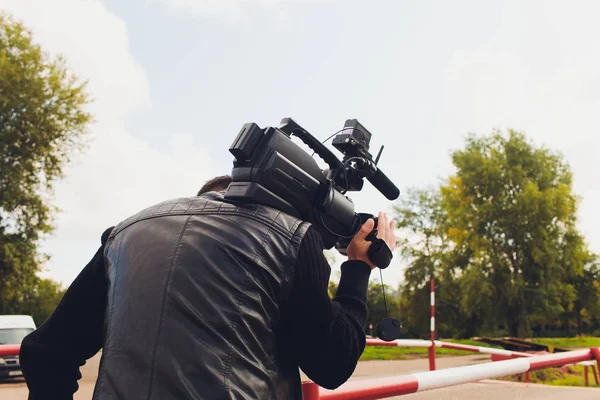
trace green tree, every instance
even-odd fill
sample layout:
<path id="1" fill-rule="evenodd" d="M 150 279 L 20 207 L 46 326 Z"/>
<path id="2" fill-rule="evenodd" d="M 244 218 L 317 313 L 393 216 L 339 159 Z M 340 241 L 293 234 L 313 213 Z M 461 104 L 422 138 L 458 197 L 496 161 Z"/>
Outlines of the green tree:
<path id="1" fill-rule="evenodd" d="M 382 289 L 381 283 L 377 280 L 369 281 L 367 296 L 368 318 L 365 327 L 365 331 L 370 335 L 369 326 L 372 325 L 375 334 L 375 328 L 380 321 L 388 316 L 392 318 L 396 318 L 400 320 L 400 307 L 398 298 L 394 296 L 394 290 L 389 286 L 384 284 L 385 294 L 385 299 Z M 386 305 L 387 307 L 387 315 L 386 312 Z"/>
<path id="2" fill-rule="evenodd" d="M 414 336 L 427 336 L 429 325 L 429 279 L 434 276 L 436 283 L 436 330 L 441 336 L 468 337 L 476 335 L 497 335 L 528 336 L 532 333 L 563 331 L 568 334 L 571 327 L 592 332 L 600 327 L 600 269 L 596 256 L 588 250 L 584 239 L 576 228 L 577 197 L 572 193 L 570 170 L 561 155 L 533 145 L 520 133 L 509 130 L 506 135 L 496 132 L 486 137 L 468 136 L 464 149 L 453 152 L 452 159 L 457 173 L 444 180 L 439 188 L 413 189 L 407 191 L 395 208 L 396 218 L 403 238 L 399 246 L 407 265 L 400 299 L 406 328 Z"/>
<path id="3" fill-rule="evenodd" d="M 338 284 L 340 277 L 339 271 L 333 272 L 332 270 L 332 276 L 330 276 L 330 280 L 328 286 L 328 293 L 330 298 L 333 299 L 337 291 Z M 328 263 L 331 265 L 335 264 L 336 260 L 335 251 L 337 250 L 324 250 L 324 255 Z"/>
<path id="4" fill-rule="evenodd" d="M 330 280 L 328 286 L 328 292 L 330 299 L 332 299 L 334 298 L 337 291 L 338 285 L 338 283 L 334 282 L 335 281 Z"/>
<path id="5" fill-rule="evenodd" d="M 397 220 L 397 227 L 406 234 L 400 239 L 398 244 L 401 249 L 401 256 L 410 263 L 405 272 L 406 284 L 411 288 L 425 284 L 442 268 L 444 251 L 447 244 L 442 226 L 445 215 L 444 211 L 440 205 L 439 192 L 431 188 L 422 190 L 413 188 L 408 190 L 401 200 L 401 203 L 394 208 Z"/>
<path id="6" fill-rule="evenodd" d="M 32 290 L 27 293 L 27 297 L 22 306 L 22 312 L 27 311 L 27 314 L 32 316 L 37 326 L 40 326 L 52 313 L 62 298 L 66 290 L 59 284 L 49 279 L 38 279 Z"/>
<path id="7" fill-rule="evenodd" d="M 490 327 L 506 324 L 511 336 L 525 336 L 531 333 L 531 327 L 549 318 L 556 319 L 571 307 L 576 298 L 576 287 L 572 282 L 574 277 L 582 275 L 587 261 L 585 244 L 576 228 L 576 215 L 578 199 L 572 192 L 572 176 L 568 165 L 561 156 L 545 148 L 537 148 L 518 132 L 509 129 L 507 136 L 498 132 L 486 137 L 469 136 L 465 149 L 454 152 L 452 159 L 457 171 L 441 188 L 442 203 L 446 213 L 448 237 L 453 241 L 460 271 L 461 305 L 465 313 L 479 317 L 482 323 Z"/>
<path id="8" fill-rule="evenodd" d="M 434 188 L 419 189 L 412 188 L 407 190 L 395 207 L 397 226 L 402 234 L 398 246 L 401 250 L 401 255 L 407 264 L 400 295 L 405 329 L 413 337 L 429 338 L 430 326 L 430 282 L 433 277 L 436 283 L 436 314 L 445 316 L 436 322 L 436 332 L 443 337 L 457 336 L 461 334 L 467 318 L 461 311 L 460 302 L 460 292 L 456 276 L 455 262 L 452 258 L 456 253 L 451 252 L 451 244 L 446 233 L 446 214 L 441 202 L 439 190 Z"/>
<path id="9" fill-rule="evenodd" d="M 597 256 L 589 253 L 583 257 L 586 257 L 587 261 L 582 274 L 571 277 L 570 282 L 575 288 L 577 294 L 572 306 L 567 310 L 566 314 L 562 320 L 567 322 L 567 329 L 573 324 L 577 330 L 577 334 L 592 333 L 594 328 L 596 329 L 600 328 L 600 264 Z"/>
<path id="10" fill-rule="evenodd" d="M 53 214 L 58 210 L 49 203 L 55 181 L 62 176 L 63 167 L 69 160 L 69 154 L 83 147 L 91 116 L 84 109 L 89 100 L 85 83 L 69 72 L 62 57 L 51 58 L 33 40 L 32 33 L 20 22 L 0 11 L 0 261 L 0 313 L 18 312 L 28 293 L 40 284 L 35 275 L 47 257 L 38 251 L 39 240 L 53 230 Z"/>

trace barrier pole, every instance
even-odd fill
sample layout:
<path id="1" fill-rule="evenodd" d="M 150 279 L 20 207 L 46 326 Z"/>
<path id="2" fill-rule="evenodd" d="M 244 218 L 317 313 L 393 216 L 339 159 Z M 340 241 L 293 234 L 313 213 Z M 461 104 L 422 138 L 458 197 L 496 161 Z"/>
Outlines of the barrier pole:
<path id="1" fill-rule="evenodd" d="M 431 314 L 431 318 L 430 335 L 431 344 L 428 350 L 429 362 L 429 370 L 432 371 L 436 370 L 435 351 L 435 290 L 434 279 L 432 276 L 430 286 L 431 291 L 430 294 Z"/>
<path id="2" fill-rule="evenodd" d="M 585 365 L 584 368 L 584 376 L 585 386 L 588 387 L 589 385 L 589 370 L 587 365 Z"/>
<path id="3" fill-rule="evenodd" d="M 435 340 L 433 343 L 429 340 L 419 339 L 399 339 L 389 342 L 378 339 L 366 339 L 366 345 L 371 346 L 409 347 L 426 348 L 432 347 L 432 345 L 438 348 L 444 348 L 457 350 L 461 350 L 469 352 L 484 353 L 508 358 L 513 357 L 531 357 L 535 354 L 518 352 L 495 348 L 466 345 Z M 493 358 L 492 361 L 496 361 Z"/>
<path id="4" fill-rule="evenodd" d="M 471 382 L 517 374 L 523 374 L 531 371 L 566 365 L 577 362 L 592 360 L 594 357 L 589 349 L 514 359 L 445 369 L 390 377 L 361 379 L 348 381 L 336 389 L 332 390 L 321 388 L 319 400 L 370 400 L 379 399 L 458 385 Z M 600 353 L 600 349 L 596 349 Z"/>
<path id="5" fill-rule="evenodd" d="M 303 381 L 302 384 L 303 399 L 306 400 L 319 400 L 320 398 L 320 387 L 315 383 L 311 381 Z"/>
<path id="6" fill-rule="evenodd" d="M 596 366 L 592 366 L 592 370 L 596 385 L 600 385 L 598 374 L 598 372 L 596 368 Z"/>
<path id="7" fill-rule="evenodd" d="M 592 348 L 590 349 L 593 356 L 593 357 L 597 363 L 598 369 L 600 373 L 600 348 Z"/>
<path id="8" fill-rule="evenodd" d="M 20 345 L 18 344 L 12 344 L 8 345 L 0 345 L 0 357 L 5 356 L 16 356 L 20 354 Z"/>

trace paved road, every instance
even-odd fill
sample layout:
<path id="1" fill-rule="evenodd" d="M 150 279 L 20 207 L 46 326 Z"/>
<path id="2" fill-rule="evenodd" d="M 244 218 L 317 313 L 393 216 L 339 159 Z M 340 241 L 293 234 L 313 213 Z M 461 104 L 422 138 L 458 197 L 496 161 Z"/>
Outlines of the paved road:
<path id="1" fill-rule="evenodd" d="M 600 388 L 578 388 L 556 387 L 530 384 L 508 383 L 485 380 L 477 383 L 473 383 L 408 395 L 395 397 L 394 399 L 411 400 L 473 400 L 477 399 L 494 400 L 561 400 L 565 399 L 588 400 L 600 400 Z M 391 376 L 404 373 L 424 372 L 428 370 L 428 359 L 401 361 L 367 361 L 359 363 L 352 379 L 366 379 L 370 377 L 376 377 Z M 91 399 L 99 365 L 99 355 L 88 361 L 82 369 L 83 377 L 80 381 L 80 390 L 74 395 L 74 400 L 87 400 Z M 21 380 L 0 383 L 0 400 L 26 400 L 28 391 L 25 383 Z M 438 358 L 436 367 L 440 369 L 489 362 L 489 356 L 474 355 L 470 356 Z"/>
<path id="2" fill-rule="evenodd" d="M 476 383 L 465 384 L 447 388 L 434 390 L 402 396 L 395 397 L 392 399 L 401 400 L 505 400 L 596 400 L 600 399 L 600 388 L 558 387 L 531 384 L 509 383 L 494 381 L 483 381 Z"/>

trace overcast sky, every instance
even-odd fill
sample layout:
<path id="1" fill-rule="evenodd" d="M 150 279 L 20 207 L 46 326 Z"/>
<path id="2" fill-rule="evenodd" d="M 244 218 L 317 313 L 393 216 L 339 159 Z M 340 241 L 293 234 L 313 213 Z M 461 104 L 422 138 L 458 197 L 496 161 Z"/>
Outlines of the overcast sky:
<path id="1" fill-rule="evenodd" d="M 600 1 L 490 1 L 206 0 L 38 0 L 0 0 L 0 7 L 24 21 L 47 52 L 65 54 L 70 68 L 88 81 L 95 102 L 90 107 L 95 116 L 92 145 L 66 169 L 67 178 L 56 186 L 55 204 L 63 210 L 57 217 L 57 230 L 42 248 L 53 257 L 44 274 L 69 285 L 98 249 L 101 232 L 139 210 L 168 198 L 193 195 L 208 178 L 231 171 L 233 158 L 227 150 L 244 122 L 255 122 L 262 126 L 277 126 L 282 117 L 292 117 L 318 138 L 325 138 L 341 128 L 347 118 L 357 118 L 373 133 L 372 150 L 386 145 L 379 167 L 404 191 L 407 187 L 434 185 L 453 172 L 449 153 L 463 145 L 466 133 L 489 134 L 494 129 L 514 128 L 523 132 L 536 142 L 562 152 L 574 171 L 574 191 L 581 196 L 580 227 L 593 251 L 600 252 L 600 135 L 600 52 L 598 48 Z M 390 209 L 392 204 L 367 183 L 362 193 L 353 196 L 358 211 L 373 212 Z M 402 264 L 397 256 L 384 274 L 385 282 L 395 285 L 402 279 Z"/>

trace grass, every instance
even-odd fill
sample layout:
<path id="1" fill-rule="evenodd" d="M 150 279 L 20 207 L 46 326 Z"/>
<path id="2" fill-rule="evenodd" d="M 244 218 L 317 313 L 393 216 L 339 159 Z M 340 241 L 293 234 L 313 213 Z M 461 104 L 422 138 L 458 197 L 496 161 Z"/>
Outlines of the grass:
<path id="1" fill-rule="evenodd" d="M 558 347 L 569 348 L 581 348 L 600 347 L 600 337 L 595 337 L 583 336 L 585 337 L 565 338 L 532 338 L 527 340 L 533 341 L 537 343 Z"/>
<path id="2" fill-rule="evenodd" d="M 545 384 L 555 386 L 585 386 L 584 367 L 579 365 L 572 365 L 567 367 L 555 368 L 551 368 L 530 372 L 530 383 Z M 494 379 L 499 380 L 518 382 L 523 382 L 523 374 L 517 374 L 519 375 L 508 376 Z M 589 387 L 595 387 L 600 388 L 600 386 L 596 385 L 591 367 L 589 370 L 588 374 L 589 380 Z"/>

